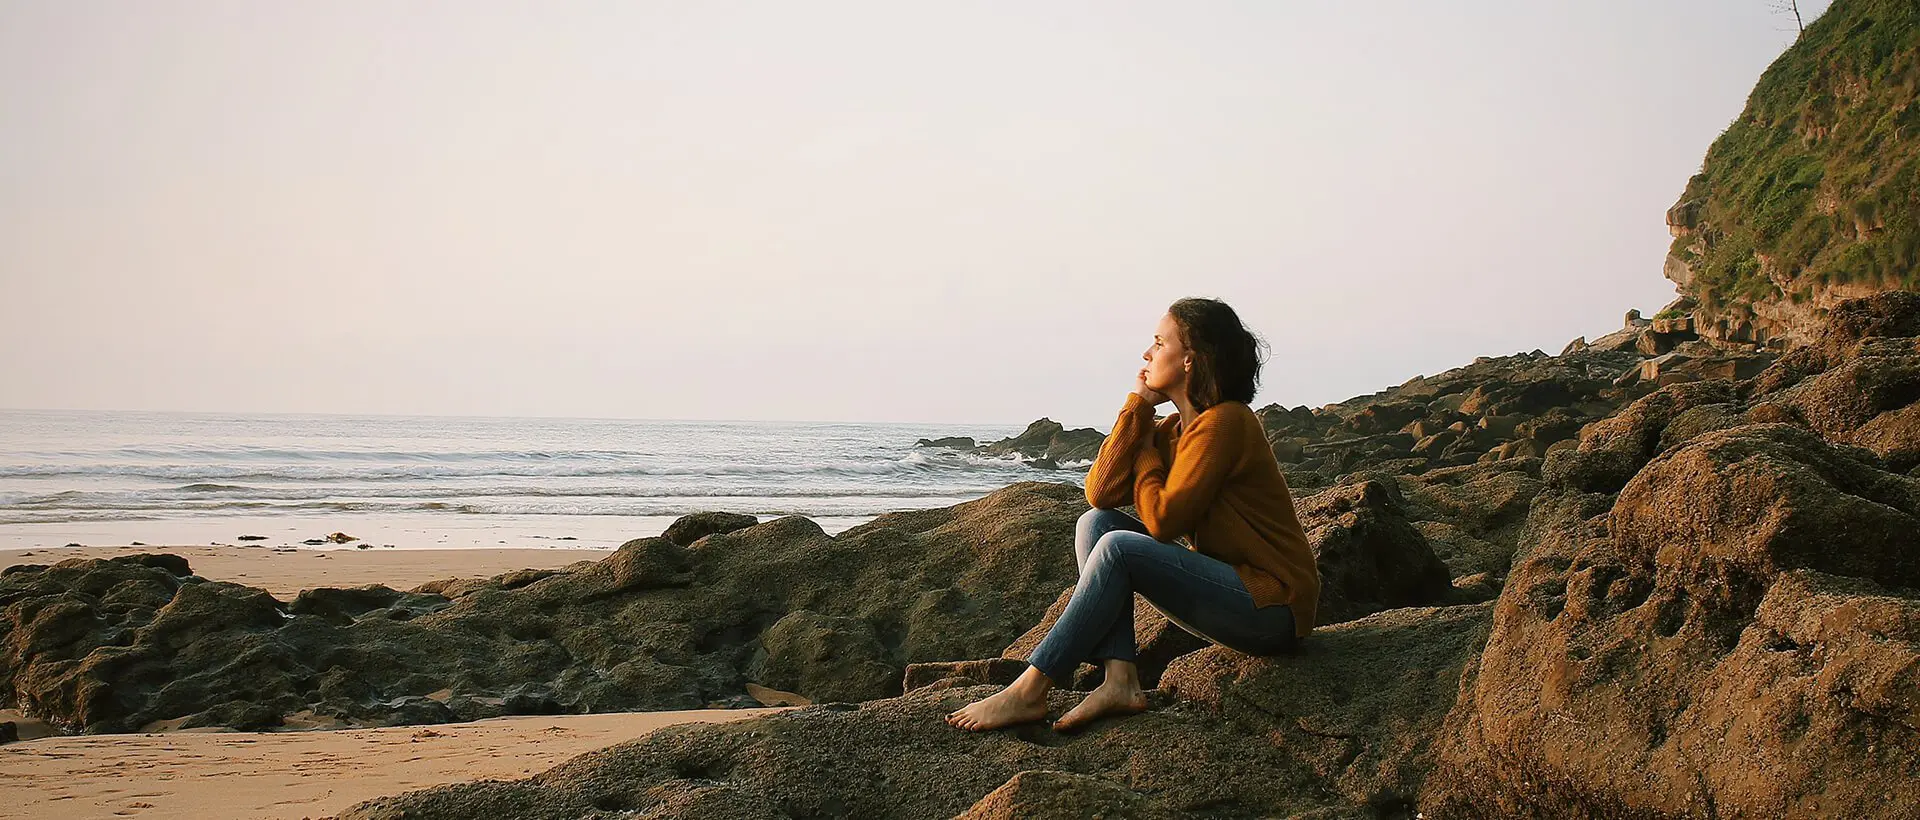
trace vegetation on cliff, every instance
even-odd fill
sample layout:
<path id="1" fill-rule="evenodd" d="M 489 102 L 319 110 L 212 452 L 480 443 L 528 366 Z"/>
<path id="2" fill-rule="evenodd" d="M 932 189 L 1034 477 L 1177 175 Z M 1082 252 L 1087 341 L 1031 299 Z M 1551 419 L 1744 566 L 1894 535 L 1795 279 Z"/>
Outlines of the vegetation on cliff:
<path id="1" fill-rule="evenodd" d="M 1671 253 L 1690 273 L 1679 278 L 1683 291 L 1709 313 L 1742 312 L 1762 302 L 1803 303 L 1820 290 L 1843 284 L 1879 289 L 1911 289 L 1920 283 L 1920 120 L 1920 7 L 1907 0 L 1838 0 L 1760 77 L 1743 112 L 1709 148 L 1701 172 L 1693 177 L 1667 218 L 1676 235 Z"/>

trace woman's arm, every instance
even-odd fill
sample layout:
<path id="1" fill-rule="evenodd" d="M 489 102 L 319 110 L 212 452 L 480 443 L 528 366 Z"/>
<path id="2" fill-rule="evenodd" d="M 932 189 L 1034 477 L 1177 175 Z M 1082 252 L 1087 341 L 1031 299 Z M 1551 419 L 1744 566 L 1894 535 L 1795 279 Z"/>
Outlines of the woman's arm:
<path id="1" fill-rule="evenodd" d="M 1232 415 L 1231 408 L 1221 407 L 1219 412 L 1200 413 L 1179 436 L 1174 463 L 1170 470 L 1156 447 L 1143 448 L 1136 456 L 1134 494 L 1139 518 L 1154 539 L 1165 542 L 1193 532 L 1208 507 L 1215 502 L 1221 487 L 1237 465 L 1244 449 L 1245 425 Z"/>
<path id="2" fill-rule="evenodd" d="M 1137 393 L 1128 393 L 1125 403 L 1112 430 L 1103 443 L 1086 479 L 1085 486 L 1087 502 L 1095 508 L 1118 508 L 1134 501 L 1134 469 L 1137 451 L 1151 448 L 1150 443 L 1154 419 L 1153 406 Z"/>

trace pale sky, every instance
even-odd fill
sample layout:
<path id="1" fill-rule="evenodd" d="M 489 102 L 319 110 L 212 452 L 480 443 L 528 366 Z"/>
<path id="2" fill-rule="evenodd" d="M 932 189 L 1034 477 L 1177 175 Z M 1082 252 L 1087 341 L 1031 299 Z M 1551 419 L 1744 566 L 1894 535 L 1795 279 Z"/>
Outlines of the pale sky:
<path id="1" fill-rule="evenodd" d="M 1650 315 L 1674 296 L 1660 269 L 1669 240 L 1662 216 L 1793 32 L 1764 0 L 1200 3 L 97 2 L 0 0 L 0 407 L 793 420 L 1111 424 L 1166 304 L 1185 295 L 1224 298 L 1273 348 L 1256 404 L 1321 405 L 1491 356 L 1545 349 L 1615 330 L 1628 307 Z"/>

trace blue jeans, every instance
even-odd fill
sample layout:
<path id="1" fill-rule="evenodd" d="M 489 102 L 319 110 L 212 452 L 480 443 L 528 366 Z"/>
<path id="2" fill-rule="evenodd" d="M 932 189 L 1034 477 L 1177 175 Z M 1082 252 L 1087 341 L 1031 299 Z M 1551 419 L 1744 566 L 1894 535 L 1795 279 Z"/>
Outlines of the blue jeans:
<path id="1" fill-rule="evenodd" d="M 1106 658 L 1133 661 L 1136 649 L 1133 627 L 1133 593 L 1138 592 L 1177 626 L 1207 641 L 1252 655 L 1272 655 L 1290 650 L 1295 644 L 1295 620 L 1288 604 L 1257 607 L 1231 565 L 1184 547 L 1154 540 L 1136 518 L 1115 510 L 1094 508 L 1081 516 L 1077 524 L 1075 550 L 1081 576 L 1065 610 L 1027 660 L 1060 687 L 1069 687 L 1079 663 Z"/>

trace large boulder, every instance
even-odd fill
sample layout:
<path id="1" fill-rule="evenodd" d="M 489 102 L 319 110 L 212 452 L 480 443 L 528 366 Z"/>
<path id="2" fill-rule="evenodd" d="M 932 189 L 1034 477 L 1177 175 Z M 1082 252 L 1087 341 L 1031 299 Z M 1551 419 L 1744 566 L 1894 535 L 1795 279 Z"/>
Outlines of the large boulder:
<path id="1" fill-rule="evenodd" d="M 1321 586 L 1317 623 L 1324 625 L 1357 618 L 1386 609 L 1433 604 L 1442 601 L 1451 589 L 1449 571 L 1405 513 L 1405 505 L 1396 487 L 1385 481 L 1369 479 L 1323 491 L 1300 501 L 1300 518 L 1316 558 Z"/>
<path id="2" fill-rule="evenodd" d="M 1569 816 L 1908 816 L 1920 813 L 1920 739 L 1913 720 L 1920 709 L 1920 558 L 1911 536 L 1920 526 L 1920 481 L 1884 471 L 1875 456 L 1785 424 L 1754 424 L 1705 432 L 1656 455 L 1613 496 L 1572 482 L 1586 470 L 1550 470 L 1549 488 L 1535 501 L 1527 550 L 1498 602 L 1493 631 L 1474 681 L 1461 692 L 1439 764 L 1441 786 L 1424 806 L 1444 816 L 1537 816 L 1550 805 Z M 1593 441 L 1623 447 L 1658 439 L 1652 424 Z"/>

